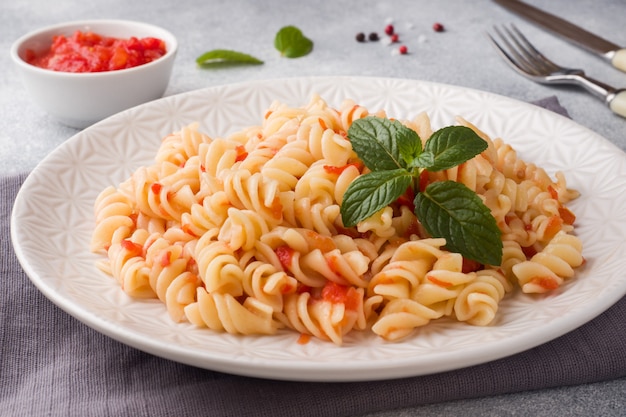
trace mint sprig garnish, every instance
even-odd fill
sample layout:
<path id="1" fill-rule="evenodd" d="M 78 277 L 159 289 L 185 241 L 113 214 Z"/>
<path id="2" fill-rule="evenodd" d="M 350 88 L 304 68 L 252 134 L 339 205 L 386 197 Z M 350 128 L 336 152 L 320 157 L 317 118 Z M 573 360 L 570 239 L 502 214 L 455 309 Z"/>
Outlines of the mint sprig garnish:
<path id="1" fill-rule="evenodd" d="M 313 48 L 313 42 L 303 34 L 301 30 L 294 26 L 285 26 L 278 31 L 275 37 L 274 44 L 276 49 L 280 52 L 282 56 L 289 58 L 296 58 L 304 56 L 310 53 Z"/>
<path id="2" fill-rule="evenodd" d="M 348 131 L 348 137 L 355 152 L 370 171 L 356 178 L 346 190 L 341 207 L 342 220 L 345 227 L 352 227 L 395 201 L 411 187 L 415 195 L 415 214 L 430 236 L 446 238 L 446 248 L 483 264 L 500 265 L 502 256 L 501 232 L 489 210 L 475 192 L 463 184 L 452 181 L 442 181 L 431 183 L 423 190 L 419 190 L 419 177 L 424 170 L 433 172 L 455 167 L 473 158 L 487 148 L 487 143 L 469 128 L 462 126 L 447 126 L 433 133 L 424 146 L 417 133 L 396 120 L 371 116 L 354 121 Z"/>

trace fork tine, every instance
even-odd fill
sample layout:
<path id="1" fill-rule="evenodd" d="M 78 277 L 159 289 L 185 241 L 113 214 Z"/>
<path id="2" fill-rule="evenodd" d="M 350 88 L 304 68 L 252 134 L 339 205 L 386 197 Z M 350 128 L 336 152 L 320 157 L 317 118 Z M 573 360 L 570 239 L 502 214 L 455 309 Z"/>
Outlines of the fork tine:
<path id="1" fill-rule="evenodd" d="M 524 71 L 533 75 L 540 75 L 546 69 L 525 47 L 511 30 L 506 27 L 503 27 L 504 35 L 499 30 L 498 32 L 510 50 L 517 58 L 518 64 L 522 66 Z"/>
<path id="2" fill-rule="evenodd" d="M 514 69 L 523 74 L 536 77 L 543 76 L 561 69 L 558 65 L 548 59 L 539 51 L 534 47 L 515 25 L 511 24 L 511 29 L 503 25 L 501 29 L 494 25 L 494 29 L 500 39 L 502 45 L 495 40 L 490 34 L 489 37 L 494 45 L 505 59 Z"/>
<path id="3" fill-rule="evenodd" d="M 509 33 L 505 27 L 502 28 L 494 27 L 495 32 L 499 36 L 500 40 L 504 45 L 504 48 L 494 40 L 495 43 L 499 50 L 507 57 L 509 61 L 516 69 L 528 74 L 536 75 L 532 65 L 527 60 L 524 56 L 520 54 L 516 45 L 513 45 L 511 35 L 507 36 Z M 507 31 L 503 34 L 502 30 Z"/>
<path id="4" fill-rule="evenodd" d="M 551 71 L 559 71 L 560 66 L 551 61 L 531 44 L 530 42 L 515 25 L 511 24 L 511 29 L 504 28 L 512 36 L 515 43 L 524 51 L 526 56 L 534 62 L 539 65 L 545 66 L 546 70 Z"/>
<path id="5" fill-rule="evenodd" d="M 491 34 L 487 34 L 492 43 L 501 55 L 505 58 L 505 62 L 515 70 L 524 75 L 534 75 L 532 68 L 526 61 L 517 51 L 510 42 L 508 38 L 502 33 L 498 27 L 494 26 L 494 30 L 500 39 L 500 42 L 505 45 L 503 47 Z"/>

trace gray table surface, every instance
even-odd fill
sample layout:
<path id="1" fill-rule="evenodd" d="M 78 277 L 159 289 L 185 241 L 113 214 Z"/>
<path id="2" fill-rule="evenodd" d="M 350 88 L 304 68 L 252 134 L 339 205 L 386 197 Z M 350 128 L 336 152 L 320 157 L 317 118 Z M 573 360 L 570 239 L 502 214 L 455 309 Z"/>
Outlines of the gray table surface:
<path id="1" fill-rule="evenodd" d="M 250 0 L 180 0 L 176 2 L 165 0 L 110 0 L 106 2 L 67 0 L 52 2 L 45 0 L 3 2 L 0 15 L 0 176 L 31 171 L 49 152 L 79 131 L 58 123 L 37 107 L 27 95 L 9 57 L 11 43 L 26 32 L 63 21 L 90 18 L 121 18 L 147 21 L 167 28 L 178 37 L 180 47 L 167 96 L 209 86 L 251 80 L 312 75 L 361 75 L 418 79 L 480 89 L 528 102 L 555 94 L 573 119 L 626 150 L 626 119 L 613 115 L 603 103 L 577 89 L 548 87 L 527 81 L 506 67 L 486 40 L 485 34 L 494 24 L 514 22 L 553 59 L 563 64 L 584 68 L 588 74 L 611 85 L 626 87 L 626 75 L 594 56 L 527 23 L 488 0 L 404 0 L 387 2 L 367 0 L 352 2 L 344 0 L 308 2 L 274 0 L 254 2 Z M 587 385 L 459 401 L 380 413 L 370 416 L 477 415 L 613 415 L 625 401 L 626 378 Z M 626 32 L 623 25 L 626 8 L 625 0 L 586 0 L 568 1 L 528 0 L 531 4 L 560 15 L 622 45 L 626 45 Z M 201 52 L 219 48 L 235 49 L 263 58 L 265 65 L 212 70 L 200 70 L 193 61 Z M 273 38 L 277 30 L 288 24 L 296 25 L 316 43 L 313 53 L 305 58 L 289 60 L 280 57 L 273 48 Z M 355 41 L 356 32 L 381 32 L 388 22 L 393 22 L 410 52 L 407 56 L 392 56 L 390 47 L 382 44 L 360 44 Z M 436 33 L 431 28 L 436 21 L 447 28 L 443 33 Z"/>

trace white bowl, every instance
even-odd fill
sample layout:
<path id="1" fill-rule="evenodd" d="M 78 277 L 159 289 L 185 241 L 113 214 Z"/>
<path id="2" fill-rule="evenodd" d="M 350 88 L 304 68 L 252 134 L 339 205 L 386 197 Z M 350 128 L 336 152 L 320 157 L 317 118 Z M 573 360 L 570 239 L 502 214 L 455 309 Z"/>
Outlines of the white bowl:
<path id="1" fill-rule="evenodd" d="M 169 82 L 178 46 L 176 38 L 167 30 L 147 23 L 119 20 L 87 20 L 63 23 L 43 28 L 22 36 L 11 47 L 11 56 L 19 71 L 26 89 L 37 104 L 62 123 L 77 128 L 83 128 L 128 108 L 162 97 Z M 45 52 L 51 47 L 53 35 L 72 36 L 77 30 L 90 31 L 104 36 L 120 38 L 138 37 L 154 37 L 163 40 L 166 45 L 166 55 L 149 63 L 126 69 L 89 73 L 75 73 L 54 71 L 37 67 L 26 62 L 25 55 L 27 50 L 33 50 L 36 54 Z"/>

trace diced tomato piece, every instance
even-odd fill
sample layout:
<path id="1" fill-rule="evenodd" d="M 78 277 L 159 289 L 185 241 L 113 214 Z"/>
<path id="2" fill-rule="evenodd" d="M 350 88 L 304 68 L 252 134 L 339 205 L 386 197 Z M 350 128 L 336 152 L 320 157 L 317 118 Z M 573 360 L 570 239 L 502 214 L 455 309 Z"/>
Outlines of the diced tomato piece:
<path id="1" fill-rule="evenodd" d="M 421 192 L 425 191 L 429 181 L 428 175 L 428 171 L 424 170 L 420 173 L 419 180 L 419 191 Z"/>
<path id="2" fill-rule="evenodd" d="M 533 246 L 529 246 L 525 247 L 521 247 L 522 251 L 528 259 L 532 258 L 537 252 L 537 249 Z"/>
<path id="3" fill-rule="evenodd" d="M 243 145 L 240 145 L 236 147 L 236 151 L 237 153 L 235 161 L 238 162 L 245 160 L 248 155 L 248 153 Z"/>
<path id="4" fill-rule="evenodd" d="M 411 209 L 412 212 L 416 211 L 415 210 L 414 199 L 415 201 L 415 193 L 412 187 L 410 185 L 405 192 L 405 193 L 400 196 L 396 201 L 397 205 L 405 206 Z"/>
<path id="5" fill-rule="evenodd" d="M 282 294 L 288 294 L 294 292 L 296 289 L 297 288 L 292 285 L 288 284 L 286 284 L 282 286 L 280 291 L 281 291 Z"/>
<path id="6" fill-rule="evenodd" d="M 480 263 L 474 260 L 468 259 L 464 257 L 462 263 L 462 272 L 464 273 L 468 273 L 477 271 L 481 269 L 482 269 L 483 265 Z"/>
<path id="7" fill-rule="evenodd" d="M 311 335 L 302 333 L 299 337 L 297 341 L 298 344 L 303 345 L 309 343 L 311 339 Z"/>
<path id="8" fill-rule="evenodd" d="M 327 256 L 327 264 L 331 271 L 337 275 L 341 275 L 339 266 L 338 265 L 338 261 L 339 263 L 337 256 L 341 256 L 339 255 L 331 254 Z"/>
<path id="9" fill-rule="evenodd" d="M 344 304 L 347 310 L 357 310 L 361 300 L 359 294 L 355 288 L 350 286 L 343 286 L 332 281 L 328 281 L 322 290 L 322 299 L 336 304 Z"/>
<path id="10" fill-rule="evenodd" d="M 363 234 L 359 233 L 354 227 L 352 228 L 347 228 L 340 226 L 336 226 L 337 232 L 339 234 L 345 235 L 348 236 L 352 238 L 356 238 L 363 237 Z"/>
<path id="11" fill-rule="evenodd" d="M 326 172 L 330 174 L 334 174 L 339 175 L 348 168 L 352 166 L 353 166 L 360 170 L 360 164 L 354 163 L 351 163 L 341 166 L 324 165 L 323 167 Z"/>
<path id="12" fill-rule="evenodd" d="M 558 191 L 551 185 L 548 186 L 548 191 L 552 199 L 558 200 Z"/>
<path id="13" fill-rule="evenodd" d="M 286 245 L 278 247 L 274 250 L 282 266 L 285 270 L 289 270 L 291 267 L 295 250 L 290 247 Z"/>
<path id="14" fill-rule="evenodd" d="M 355 112 L 359 107 L 360 106 L 356 105 L 357 104 L 353 105 L 351 109 L 348 111 L 346 116 L 347 120 L 353 121 L 353 117 Z"/>
<path id="15" fill-rule="evenodd" d="M 124 68 L 129 60 L 129 55 L 127 51 L 123 48 L 117 48 L 113 50 L 113 53 L 110 59 L 109 68 L 111 70 L 115 70 L 119 69 Z"/>
<path id="16" fill-rule="evenodd" d="M 271 207 L 270 207 L 272 215 L 273 218 L 278 220 L 282 219 L 283 213 L 283 207 L 282 202 L 281 202 L 279 197 L 277 196 L 273 201 Z"/>
<path id="17" fill-rule="evenodd" d="M 310 293 L 312 289 L 312 288 L 307 285 L 300 283 L 297 284 L 296 293 L 300 294 L 305 293 Z"/>
<path id="18" fill-rule="evenodd" d="M 159 258 L 159 262 L 160 266 L 165 268 L 171 264 L 171 255 L 172 255 L 171 251 L 167 250 L 165 250 L 160 254 Z"/>
<path id="19" fill-rule="evenodd" d="M 141 256 L 143 255 L 143 246 L 128 239 L 123 239 L 120 243 L 123 249 L 127 251 L 132 257 Z"/>
<path id="20" fill-rule="evenodd" d="M 553 290 L 559 287 L 559 283 L 552 277 L 548 276 L 546 277 L 534 277 L 530 282 L 543 288 L 547 290 Z"/>
<path id="21" fill-rule="evenodd" d="M 191 225 L 185 223 L 181 225 L 181 228 L 185 233 L 195 237 L 198 237 L 191 228 Z"/>
<path id="22" fill-rule="evenodd" d="M 308 240 L 312 246 L 312 249 L 320 249 L 324 253 L 328 252 L 336 248 L 335 244 L 331 237 L 322 235 L 318 233 L 311 230 L 307 230 L 306 232 Z"/>
<path id="23" fill-rule="evenodd" d="M 566 207 L 559 207 L 558 211 L 560 216 L 565 224 L 569 225 L 573 225 L 576 219 L 576 218 L 575 214 Z"/>
<path id="24" fill-rule="evenodd" d="M 551 238 L 557 234 L 562 228 L 563 223 L 563 219 L 556 215 L 552 215 L 548 220 L 548 222 L 545 231 L 545 237 L 550 238 Z"/>

